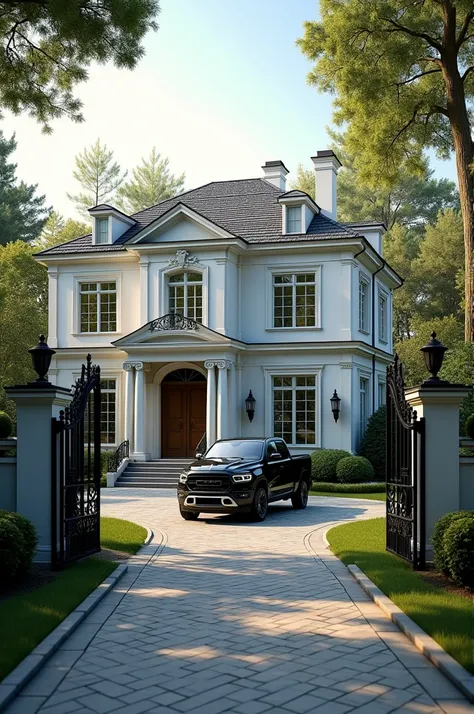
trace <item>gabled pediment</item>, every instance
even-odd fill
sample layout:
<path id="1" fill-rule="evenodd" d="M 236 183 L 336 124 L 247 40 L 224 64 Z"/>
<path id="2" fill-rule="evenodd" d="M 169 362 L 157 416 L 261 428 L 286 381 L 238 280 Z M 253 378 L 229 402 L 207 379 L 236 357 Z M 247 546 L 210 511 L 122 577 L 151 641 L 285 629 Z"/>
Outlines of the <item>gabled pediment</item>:
<path id="1" fill-rule="evenodd" d="M 229 345 L 233 340 L 191 319 L 175 314 L 168 314 L 157 319 L 151 321 L 132 333 L 113 342 L 114 346 L 125 350 L 130 347 L 157 345 L 163 344 L 186 345 L 206 344 L 223 345 Z"/>
<path id="2" fill-rule="evenodd" d="M 142 244 L 158 242 L 162 240 L 179 240 L 179 230 L 182 225 L 185 229 L 185 238 L 189 241 L 189 228 L 194 229 L 197 239 L 220 238 L 231 238 L 236 237 L 215 223 L 183 203 L 178 203 L 150 224 L 143 229 L 126 243 L 126 245 Z"/>

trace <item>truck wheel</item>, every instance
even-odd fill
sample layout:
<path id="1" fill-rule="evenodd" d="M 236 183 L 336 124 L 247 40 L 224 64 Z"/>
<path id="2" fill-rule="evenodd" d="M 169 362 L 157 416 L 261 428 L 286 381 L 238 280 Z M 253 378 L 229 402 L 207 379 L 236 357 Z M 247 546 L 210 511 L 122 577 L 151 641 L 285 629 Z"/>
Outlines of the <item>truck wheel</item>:
<path id="1" fill-rule="evenodd" d="M 184 520 L 191 521 L 195 520 L 200 516 L 199 512 L 192 511 L 188 511 L 182 510 L 180 507 L 180 512 L 181 516 Z"/>
<path id="2" fill-rule="evenodd" d="M 258 522 L 264 521 L 266 517 L 268 508 L 268 498 L 266 490 L 264 487 L 259 487 L 256 492 L 253 503 L 251 514 L 251 520 Z"/>
<path id="3" fill-rule="evenodd" d="M 307 506 L 308 500 L 308 485 L 306 481 L 302 479 L 296 492 L 291 498 L 293 508 L 298 509 L 303 509 Z"/>

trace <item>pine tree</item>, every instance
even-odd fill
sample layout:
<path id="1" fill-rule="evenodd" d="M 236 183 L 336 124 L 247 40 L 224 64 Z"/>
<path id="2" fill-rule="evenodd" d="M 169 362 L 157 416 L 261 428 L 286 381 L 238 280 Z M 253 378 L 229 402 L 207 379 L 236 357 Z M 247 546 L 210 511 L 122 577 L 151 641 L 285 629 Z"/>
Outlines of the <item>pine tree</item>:
<path id="1" fill-rule="evenodd" d="M 154 146 L 148 159 L 142 159 L 142 163 L 132 171 L 132 178 L 121 186 L 117 193 L 120 203 L 126 213 L 132 214 L 156 204 L 160 201 L 174 196 L 182 192 L 185 179 L 184 173 L 178 176 L 171 174 L 169 168 L 169 159 L 161 157 Z"/>
<path id="2" fill-rule="evenodd" d="M 48 219 L 40 236 L 36 243 L 38 249 L 42 250 L 68 242 L 74 239 L 90 233 L 90 225 L 83 222 L 69 219 L 66 222 L 60 213 L 53 211 Z"/>
<path id="3" fill-rule="evenodd" d="M 74 178 L 78 181 L 82 189 L 81 193 L 72 195 L 68 194 L 68 198 L 73 201 L 77 209 L 83 216 L 88 217 L 87 210 L 99 204 L 111 200 L 115 192 L 125 179 L 127 172 L 122 173 L 120 165 L 114 161 L 114 152 L 108 149 L 107 145 L 102 145 L 99 138 L 95 143 L 77 155 L 75 159 L 76 169 L 73 173 Z"/>

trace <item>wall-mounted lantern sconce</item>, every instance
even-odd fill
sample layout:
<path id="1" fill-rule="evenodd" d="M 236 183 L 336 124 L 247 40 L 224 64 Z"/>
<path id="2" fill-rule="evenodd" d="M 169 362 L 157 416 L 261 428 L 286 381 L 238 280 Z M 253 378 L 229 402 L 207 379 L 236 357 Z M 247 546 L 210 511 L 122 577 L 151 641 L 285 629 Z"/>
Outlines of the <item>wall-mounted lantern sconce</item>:
<path id="1" fill-rule="evenodd" d="M 55 350 L 51 349 L 46 343 L 44 335 L 40 335 L 38 344 L 35 347 L 28 350 L 31 356 L 34 370 L 38 376 L 37 380 L 33 384 L 41 386 L 49 386 L 49 383 L 47 379 L 47 375 L 50 365 L 52 356 L 55 354 Z"/>
<path id="2" fill-rule="evenodd" d="M 256 400 L 253 396 L 251 389 L 248 396 L 245 401 L 245 405 L 247 414 L 250 422 L 253 420 L 255 411 L 255 404 Z"/>
<path id="3" fill-rule="evenodd" d="M 334 390 L 334 393 L 330 400 L 331 406 L 331 408 L 335 422 L 337 423 L 339 417 L 340 411 L 340 406 L 341 400 L 338 395 L 336 390 Z"/>
<path id="4" fill-rule="evenodd" d="M 438 374 L 441 369 L 443 362 L 445 353 L 447 349 L 440 341 L 436 339 L 436 332 L 431 333 L 431 339 L 425 346 L 420 349 L 423 353 L 426 368 L 431 375 L 429 379 L 425 380 L 424 384 L 438 384 L 442 382 L 438 376 Z"/>

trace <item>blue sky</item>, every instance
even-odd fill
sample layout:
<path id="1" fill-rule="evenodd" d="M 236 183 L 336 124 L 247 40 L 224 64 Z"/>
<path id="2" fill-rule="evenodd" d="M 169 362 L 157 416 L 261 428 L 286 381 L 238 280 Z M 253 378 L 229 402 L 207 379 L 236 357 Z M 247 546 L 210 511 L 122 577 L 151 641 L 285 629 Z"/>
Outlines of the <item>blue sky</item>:
<path id="1" fill-rule="evenodd" d="M 75 154 L 100 137 L 115 153 L 123 168 L 132 169 L 154 146 L 169 159 L 174 172 L 186 171 L 186 187 L 191 188 L 209 181 L 260 176 L 264 161 L 282 159 L 290 171 L 289 181 L 294 177 L 298 162 L 311 166 L 310 157 L 328 145 L 326 126 L 331 123 L 331 97 L 321 95 L 305 83 L 309 65 L 294 42 L 302 33 L 303 20 L 317 18 L 317 1 L 311 0 L 244 0 L 161 0 L 160 29 L 146 38 L 146 56 L 132 73 L 109 66 L 91 67 L 89 81 L 80 88 L 79 94 L 84 102 L 85 123 L 75 124 L 66 119 L 54 123 L 54 133 L 50 136 L 43 135 L 39 126 L 30 118 L 6 116 L 0 126 L 8 136 L 15 130 L 19 146 L 16 155 L 19 176 L 28 182 L 37 183 L 50 204 L 66 216 L 74 216 L 74 207 L 66 195 L 79 189 L 72 176 Z M 455 178 L 454 162 L 432 162 L 437 175 Z"/>

